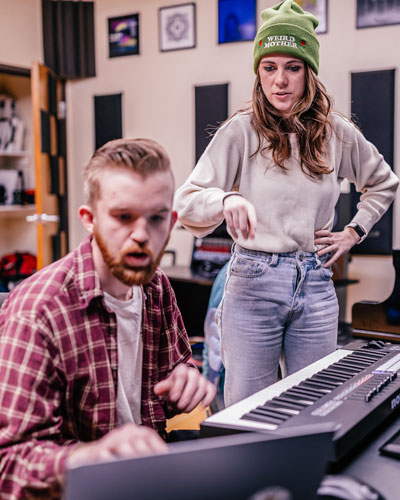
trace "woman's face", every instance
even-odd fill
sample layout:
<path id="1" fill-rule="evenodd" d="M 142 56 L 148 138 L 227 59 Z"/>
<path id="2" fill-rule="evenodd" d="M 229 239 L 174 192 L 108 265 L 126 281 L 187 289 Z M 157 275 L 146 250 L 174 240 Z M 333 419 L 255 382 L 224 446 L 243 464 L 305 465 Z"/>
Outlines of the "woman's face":
<path id="1" fill-rule="evenodd" d="M 299 101 L 304 94 L 305 88 L 305 64 L 303 60 L 282 54 L 271 54 L 261 59 L 258 70 L 263 91 L 270 104 L 276 109 L 281 116 L 287 117 L 295 103 Z"/>

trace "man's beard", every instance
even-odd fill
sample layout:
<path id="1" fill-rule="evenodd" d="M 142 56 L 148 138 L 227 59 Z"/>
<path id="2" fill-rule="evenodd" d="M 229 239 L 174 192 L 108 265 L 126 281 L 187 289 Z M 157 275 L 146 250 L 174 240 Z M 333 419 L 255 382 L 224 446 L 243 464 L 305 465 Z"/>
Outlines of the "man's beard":
<path id="1" fill-rule="evenodd" d="M 146 246 L 141 246 L 133 243 L 130 247 L 121 252 L 119 258 L 113 256 L 106 243 L 97 228 L 95 226 L 93 233 L 93 235 L 101 252 L 102 256 L 110 271 L 115 277 L 127 286 L 142 285 L 150 282 L 161 260 L 169 240 L 169 234 L 164 244 L 157 257 L 154 260 L 154 253 Z M 134 267 L 124 264 L 124 257 L 131 253 L 146 253 L 150 258 L 150 262 L 148 265 L 141 267 Z"/>

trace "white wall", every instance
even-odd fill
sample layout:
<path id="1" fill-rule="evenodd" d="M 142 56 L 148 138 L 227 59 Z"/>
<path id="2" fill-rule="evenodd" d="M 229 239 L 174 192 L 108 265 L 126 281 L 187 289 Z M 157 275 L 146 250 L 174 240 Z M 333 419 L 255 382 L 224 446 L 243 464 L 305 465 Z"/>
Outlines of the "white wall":
<path id="1" fill-rule="evenodd" d="M 42 15 L 41 4 L 41 0 L 0 0 L 0 64 L 30 68 L 33 61 L 43 61 L 42 40 L 42 24 L 41 19 Z"/>

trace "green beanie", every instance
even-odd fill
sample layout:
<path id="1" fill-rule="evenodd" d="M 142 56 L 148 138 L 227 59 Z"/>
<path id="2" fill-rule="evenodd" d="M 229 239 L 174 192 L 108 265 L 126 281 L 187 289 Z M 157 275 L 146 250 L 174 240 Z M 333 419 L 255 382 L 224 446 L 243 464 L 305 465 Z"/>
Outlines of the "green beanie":
<path id="1" fill-rule="evenodd" d="M 305 11 L 293 0 L 285 0 L 274 7 L 266 9 L 261 13 L 263 22 L 258 31 L 254 41 L 254 72 L 257 73 L 258 66 L 261 59 L 268 54 L 277 53 L 287 54 L 302 59 L 309 64 L 316 74 L 318 74 L 319 64 L 319 43 L 314 29 L 318 26 L 318 19 L 313 15 Z"/>

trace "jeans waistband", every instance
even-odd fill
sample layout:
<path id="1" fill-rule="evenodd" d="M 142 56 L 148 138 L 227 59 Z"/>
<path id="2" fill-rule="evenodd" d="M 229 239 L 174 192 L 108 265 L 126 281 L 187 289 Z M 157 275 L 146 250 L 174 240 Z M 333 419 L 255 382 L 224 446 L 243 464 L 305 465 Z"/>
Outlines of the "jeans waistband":
<path id="1" fill-rule="evenodd" d="M 237 252 L 241 254 L 250 255 L 261 258 L 269 258 L 271 265 L 276 265 L 279 261 L 282 262 L 298 261 L 307 263 L 314 264 L 318 267 L 329 259 L 331 255 L 331 253 L 326 254 L 322 256 L 318 256 L 316 252 L 306 252 L 302 251 L 284 252 L 274 253 L 248 249 L 241 246 L 235 243 L 233 246 L 232 250 Z"/>

